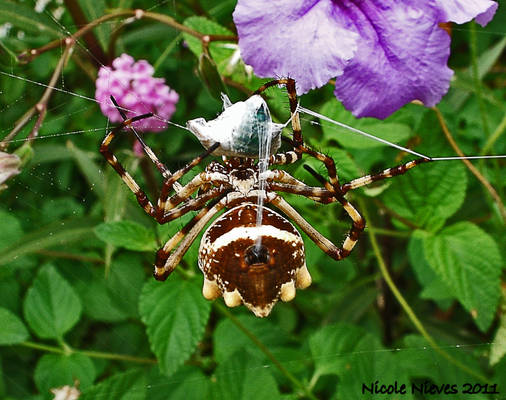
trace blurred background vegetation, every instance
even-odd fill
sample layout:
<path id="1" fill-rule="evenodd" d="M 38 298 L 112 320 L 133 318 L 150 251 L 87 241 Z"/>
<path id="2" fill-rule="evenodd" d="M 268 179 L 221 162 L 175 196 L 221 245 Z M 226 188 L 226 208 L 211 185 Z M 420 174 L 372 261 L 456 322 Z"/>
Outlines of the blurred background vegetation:
<path id="1" fill-rule="evenodd" d="M 497 384 L 498 394 L 461 395 L 457 398 L 506 398 L 506 300 L 503 265 L 505 236 L 503 199 L 504 161 L 473 161 L 482 181 L 459 161 L 423 165 L 405 175 L 348 195 L 365 217 L 368 225 L 352 255 L 339 263 L 329 258 L 305 237 L 307 264 L 315 282 L 288 304 L 278 304 L 268 319 L 257 319 L 243 307 L 228 310 L 221 299 L 208 303 L 200 294 L 203 278 L 197 266 L 198 238 L 167 282 L 155 282 L 151 275 L 155 252 L 191 215 L 161 227 L 145 215 L 133 196 L 97 151 L 110 126 L 93 99 L 97 68 L 125 51 L 136 59 L 147 59 L 181 97 L 172 121 L 182 125 L 194 117 L 215 118 L 222 108 L 219 92 L 227 92 L 233 101 L 243 100 L 262 83 L 237 57 L 236 40 L 212 41 L 207 49 L 191 32 L 235 36 L 231 15 L 236 1 L 187 0 L 183 1 L 49 1 L 40 13 L 31 1 L 0 1 L 0 138 L 5 152 L 16 152 L 22 159 L 21 173 L 7 181 L 0 198 L 0 399 L 46 399 L 55 396 L 49 390 L 67 385 L 78 387 L 82 398 L 132 399 L 229 398 L 376 398 L 361 392 L 363 384 L 379 383 L 434 384 Z M 465 154 L 506 154 L 504 131 L 506 127 L 506 9 L 500 6 L 495 19 L 484 29 L 471 24 L 453 27 L 451 66 L 456 72 L 450 91 L 435 111 L 411 103 L 384 121 L 369 119 L 356 120 L 335 100 L 331 83 L 300 98 L 305 107 L 431 156 L 454 156 L 445 128 Z M 310 145 L 334 157 L 342 182 L 408 161 L 406 154 L 302 115 L 304 137 Z M 163 133 L 144 135 L 146 141 L 172 171 L 179 168 L 203 150 L 191 133 L 173 126 Z M 285 197 L 316 228 L 336 243 L 341 243 L 351 223 L 338 205 L 319 206 L 306 198 Z M 130 133 L 113 144 L 119 158 L 153 198 L 162 179 L 147 159 L 134 156 Z M 86 22 L 120 11 L 122 16 L 102 22 L 93 31 L 96 42 L 80 39 L 60 71 L 57 66 L 69 50 L 62 42 L 32 57 L 30 52 L 67 36 L 82 27 Z M 274 118 L 281 123 L 290 118 L 285 91 L 273 87 L 266 94 Z M 314 186 L 318 183 L 302 168 L 303 162 L 285 168 L 294 176 Z M 36 108 L 52 78 L 54 87 L 41 114 Z M 153 15 L 137 19 L 132 9 L 148 10 Z M 322 166 L 307 159 L 307 163 L 325 175 Z M 181 32 L 173 22 L 185 25 L 191 31 Z M 426 397 L 408 392 L 402 399 Z M 32 141 L 34 125 L 41 129 Z"/>

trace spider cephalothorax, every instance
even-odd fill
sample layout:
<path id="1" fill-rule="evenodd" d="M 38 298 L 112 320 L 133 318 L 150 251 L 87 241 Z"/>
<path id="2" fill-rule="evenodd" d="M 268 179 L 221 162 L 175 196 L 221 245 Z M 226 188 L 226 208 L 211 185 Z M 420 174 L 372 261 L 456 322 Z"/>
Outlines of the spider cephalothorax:
<path id="1" fill-rule="evenodd" d="M 229 307 L 243 303 L 259 317 L 267 316 L 277 300 L 290 301 L 295 295 L 295 289 L 310 286 L 311 278 L 305 264 L 304 245 L 300 234 L 288 219 L 294 222 L 322 250 L 334 259 L 339 260 L 349 255 L 365 225 L 365 221 L 345 197 L 347 192 L 375 181 L 401 174 L 421 163 L 432 160 L 421 158 L 376 174 L 362 177 L 340 185 L 333 159 L 304 145 L 299 119 L 295 83 L 292 79 L 281 79 L 269 82 L 256 91 L 247 101 L 233 104 L 224 96 L 225 111 L 215 120 L 206 121 L 202 118 L 190 121 L 187 125 L 207 150 L 173 175 L 145 144 L 131 125 L 133 121 L 152 116 L 148 114 L 127 119 L 119 108 L 125 120 L 122 125 L 109 132 L 102 144 L 100 151 L 136 196 L 139 203 L 148 214 L 161 224 L 174 220 L 191 211 L 197 211 L 196 215 L 157 252 L 154 275 L 157 280 L 164 280 L 173 271 L 198 235 L 210 223 L 201 241 L 198 264 L 204 274 L 203 295 L 210 300 L 222 296 Z M 156 204 L 151 203 L 132 177 L 124 169 L 109 149 L 111 140 L 123 127 L 130 127 L 137 137 L 146 153 L 164 177 L 162 189 Z M 340 247 L 325 237 L 280 196 L 279 192 L 296 194 L 323 204 L 339 202 L 353 222 L 348 234 Z M 290 102 L 293 139 L 284 138 L 292 145 L 292 150 L 282 153 L 277 153 L 280 146 L 282 125 L 273 123 L 267 105 L 259 94 L 273 85 L 286 85 Z M 274 166 L 293 163 L 301 159 L 303 154 L 320 160 L 327 170 L 328 179 L 305 166 L 323 186 L 319 187 L 309 186 Z M 213 162 L 183 186 L 179 183 L 179 179 L 210 154 L 223 156 L 223 163 Z M 260 198 L 266 206 L 261 214 L 261 225 L 257 221 L 257 204 Z M 269 156 L 260 162 L 256 162 L 262 142 Z M 263 143 L 262 138 L 271 139 L 270 146 Z M 225 209 L 229 210 L 213 221 L 219 212 Z M 273 207 L 282 212 L 285 216 L 273 211 Z"/>

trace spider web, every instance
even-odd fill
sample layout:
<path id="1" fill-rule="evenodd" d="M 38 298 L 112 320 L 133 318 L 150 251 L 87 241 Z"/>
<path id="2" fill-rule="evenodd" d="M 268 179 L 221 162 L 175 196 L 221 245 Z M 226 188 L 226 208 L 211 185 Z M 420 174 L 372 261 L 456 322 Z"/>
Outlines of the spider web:
<path id="1" fill-rule="evenodd" d="M 50 159 L 69 158 L 68 154 L 63 154 L 65 147 L 69 149 L 83 137 L 104 137 L 110 127 L 105 117 L 98 119 L 85 129 L 62 129 L 58 126 L 63 119 L 71 119 L 97 112 L 97 105 L 92 93 L 82 93 L 74 90 L 65 75 L 73 73 L 63 69 L 54 90 L 60 97 L 55 94 L 50 102 L 49 115 L 44 122 L 43 131 L 33 140 L 36 153 L 40 141 L 53 146 L 57 154 L 52 154 L 49 145 L 45 154 L 46 159 L 35 162 L 31 167 L 23 169 L 22 175 L 29 177 L 29 181 L 43 183 L 61 195 L 53 195 L 49 202 L 54 202 L 55 198 L 74 199 L 67 203 L 67 210 L 53 221 L 62 225 L 67 223 L 67 218 L 82 213 L 82 206 L 96 201 L 93 186 L 89 191 L 77 193 L 73 190 L 74 182 L 65 182 L 57 171 L 41 170 L 40 165 Z M 380 348 L 374 347 L 351 351 L 331 352 L 319 355 L 316 349 L 313 354 L 307 349 L 299 349 L 293 344 L 286 349 L 267 336 L 265 342 L 278 355 L 278 359 L 287 370 L 294 371 L 302 364 L 312 362 L 323 371 L 322 375 L 338 384 L 337 377 L 330 372 L 357 363 L 378 360 L 374 368 L 379 368 L 380 364 L 404 357 L 425 362 L 432 360 L 430 366 L 434 371 L 432 377 L 438 376 L 448 380 L 430 380 L 437 385 L 444 383 L 452 384 L 458 382 L 450 377 L 459 370 L 428 345 L 416 345 L 416 340 L 397 348 Z M 49 196 L 41 185 L 31 185 L 18 178 L 13 178 L 7 182 L 9 195 L 15 197 L 17 206 L 24 209 L 7 208 L 8 212 L 15 216 L 23 216 L 23 226 L 38 226 L 46 224 L 48 219 L 45 214 L 50 209 L 46 204 Z M 218 368 L 213 371 L 213 380 L 233 380 L 245 375 L 252 377 L 262 375 L 262 371 L 275 371 L 270 374 L 276 376 L 279 372 L 275 364 L 260 356 L 258 352 L 253 352 L 251 360 L 241 359 L 245 364 L 238 363 L 230 367 Z M 464 340 L 439 347 L 457 360 L 466 360 L 471 355 L 479 354 L 480 361 L 487 362 L 486 354 L 493 342 L 489 341 L 475 343 Z M 161 388 L 169 391 L 181 384 L 190 385 L 209 382 L 211 378 L 203 375 L 192 378 L 178 379 L 177 376 L 165 377 L 163 382 L 147 385 L 141 388 L 133 387 L 131 394 L 137 392 L 158 393 Z M 23 76 L 13 65 L 10 69 L 0 71 L 3 78 L 13 86 L 17 80 L 41 87 L 41 92 L 47 85 L 36 77 Z M 0 113 L 8 115 L 11 108 L 24 102 L 27 109 L 35 100 L 22 93 L 1 109 Z M 409 384 L 407 380 L 401 381 L 403 376 L 400 371 L 394 369 L 393 375 L 377 373 L 378 378 L 385 376 L 392 379 L 380 383 L 393 384 L 397 376 L 401 383 Z M 181 124 L 169 121 L 171 135 L 188 135 Z M 90 104 L 71 111 L 66 110 L 73 98 L 84 100 Z M 56 18 L 51 17 L 57 29 L 65 36 L 76 27 L 65 27 Z M 14 126 L 15 120 L 4 122 L 0 135 L 2 139 Z M 304 119 L 303 131 L 320 122 Z M 16 138 L 10 141 L 13 148 L 27 140 L 26 138 Z M 489 397 L 495 399 L 506 399 L 503 387 L 500 394 Z M 91 173 L 106 179 L 104 170 L 99 169 Z M 153 6 L 153 10 L 173 2 L 163 1 Z M 127 343 L 119 333 L 113 337 L 119 343 Z M 360 393 L 361 385 L 356 388 L 356 397 L 368 398 Z M 89 53 L 85 45 L 77 43 L 81 49 Z M 258 390 L 252 385 L 244 388 L 253 391 Z M 2 87 L 2 96 L 11 89 Z M 480 382 L 469 377 L 470 384 Z M 369 385 L 374 382 L 364 380 L 363 384 Z M 47 231 L 50 237 L 58 232 Z M 455 340 L 458 336 L 450 336 L 449 341 Z M 63 255 L 59 254 L 55 256 L 55 262 Z M 29 202 L 26 198 L 25 193 L 30 193 Z M 316 347 L 326 348 L 320 342 Z M 382 359 L 383 354 L 389 354 L 386 358 Z M 89 259 L 98 258 L 92 254 Z M 169 11 L 176 9 L 173 4 Z M 25 127 L 24 132 L 28 133 L 29 129 Z M 266 321 L 265 326 L 272 327 Z M 72 162 L 77 162 L 78 155 Z M 318 338 L 313 337 L 315 344 Z M 482 398 L 476 395 L 472 398 Z M 323 172 L 321 165 L 318 169 Z M 257 325 L 263 323 L 256 321 Z"/>

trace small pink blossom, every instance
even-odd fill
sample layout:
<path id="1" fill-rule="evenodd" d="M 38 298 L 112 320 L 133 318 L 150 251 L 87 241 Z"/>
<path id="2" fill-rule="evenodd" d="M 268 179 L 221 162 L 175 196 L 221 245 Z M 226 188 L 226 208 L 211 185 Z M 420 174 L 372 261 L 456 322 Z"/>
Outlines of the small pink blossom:
<path id="1" fill-rule="evenodd" d="M 109 118 L 111 122 L 121 122 L 123 119 L 111 101 L 110 96 L 112 95 L 128 117 L 149 113 L 153 113 L 154 117 L 143 119 L 132 124 L 137 130 L 144 131 L 159 132 L 167 128 L 167 122 L 173 114 L 180 96 L 165 84 L 165 79 L 153 77 L 154 69 L 146 60 L 135 61 L 129 54 L 123 54 L 112 62 L 112 66 L 101 67 L 96 82 L 96 89 L 95 98 L 99 104 L 103 114 Z"/>

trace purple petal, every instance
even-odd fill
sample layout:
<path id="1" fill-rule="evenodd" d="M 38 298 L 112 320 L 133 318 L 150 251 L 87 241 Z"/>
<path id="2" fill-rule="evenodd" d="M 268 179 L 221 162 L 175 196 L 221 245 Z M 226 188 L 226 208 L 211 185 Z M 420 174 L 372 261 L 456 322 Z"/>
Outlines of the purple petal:
<path id="1" fill-rule="evenodd" d="M 459 24 L 465 23 L 476 17 L 476 20 L 480 25 L 485 26 L 492 18 L 497 10 L 498 4 L 497 2 L 489 0 L 436 0 L 437 6 L 444 12 L 443 21 L 448 21 L 455 22 Z"/>
<path id="2" fill-rule="evenodd" d="M 344 12 L 347 7 L 340 2 L 329 0 L 239 0 L 233 15 L 239 35 L 239 44 L 244 61 L 253 66 L 256 74 L 263 77 L 290 76 L 296 80 L 298 92 L 303 93 L 327 83 L 329 79 L 341 75 L 346 64 L 353 56 L 356 51 L 358 37 L 352 24 Z"/>
<path id="3" fill-rule="evenodd" d="M 444 30 L 438 27 L 441 11 L 430 1 L 402 0 L 393 1 L 369 0 L 365 2 L 354 0 L 346 2 L 349 6 L 347 13 L 349 18 L 353 20 L 361 38 L 360 45 L 354 58 L 346 67 L 342 76 L 337 79 L 335 93 L 339 100 L 358 117 L 369 116 L 384 118 L 405 104 L 415 99 L 421 100 L 427 107 L 436 104 L 447 91 L 452 72 L 446 65 L 449 54 L 450 38 Z"/>

